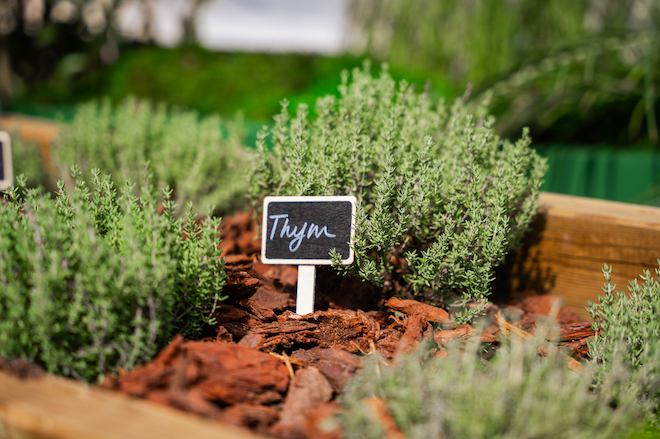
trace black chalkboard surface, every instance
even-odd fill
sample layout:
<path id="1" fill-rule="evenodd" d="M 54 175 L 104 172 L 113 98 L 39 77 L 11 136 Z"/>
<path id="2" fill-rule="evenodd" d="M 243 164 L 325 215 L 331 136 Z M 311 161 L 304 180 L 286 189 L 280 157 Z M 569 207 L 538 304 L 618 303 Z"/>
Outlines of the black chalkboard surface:
<path id="1" fill-rule="evenodd" d="M 268 264 L 319 265 L 331 265 L 330 252 L 334 248 L 340 255 L 344 264 L 352 263 L 354 255 L 349 244 L 353 235 L 356 199 L 351 196 L 310 196 L 306 197 L 266 197 L 264 201 L 262 235 L 262 262 Z"/>
<path id="2" fill-rule="evenodd" d="M 11 151 L 11 144 L 9 135 L 5 132 L 0 131 L 0 190 L 5 190 L 13 184 L 13 173 Z"/>

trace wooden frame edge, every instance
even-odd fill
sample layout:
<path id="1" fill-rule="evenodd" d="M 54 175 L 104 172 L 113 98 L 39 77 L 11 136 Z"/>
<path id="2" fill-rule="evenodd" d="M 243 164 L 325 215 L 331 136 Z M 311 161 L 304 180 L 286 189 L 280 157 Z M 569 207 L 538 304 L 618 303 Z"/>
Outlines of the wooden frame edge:
<path id="1" fill-rule="evenodd" d="M 530 232 L 525 238 L 522 248 L 508 255 L 506 264 L 500 272 L 499 289 L 504 284 L 506 289 L 534 294 L 550 293 L 559 297 L 584 320 L 592 319 L 585 308 L 589 301 L 596 302 L 603 293 L 601 287 L 604 281 L 602 270 L 605 264 L 613 266 L 612 281 L 617 284 L 617 290 L 625 291 L 629 281 L 638 277 L 646 270 L 653 271 L 658 265 L 660 254 L 660 207 L 647 206 L 542 192 L 539 198 L 539 208 Z"/>
<path id="2" fill-rule="evenodd" d="M 161 439 L 177 439 L 187 437 L 199 439 L 215 438 L 234 439 L 265 439 L 265 437 L 242 429 L 199 417 L 148 401 L 66 379 L 48 375 L 40 378 L 20 379 L 0 370 L 0 438 L 81 439 L 95 438 L 104 439 L 141 439 L 147 437 L 157 437 Z"/>

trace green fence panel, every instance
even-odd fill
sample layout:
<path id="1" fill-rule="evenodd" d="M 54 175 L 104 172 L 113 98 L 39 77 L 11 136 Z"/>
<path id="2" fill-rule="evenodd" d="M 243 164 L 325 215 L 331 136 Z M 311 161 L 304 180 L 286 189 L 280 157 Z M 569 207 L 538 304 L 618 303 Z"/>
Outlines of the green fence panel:
<path id="1" fill-rule="evenodd" d="M 605 149 L 599 154 L 591 154 L 591 159 L 587 168 L 585 177 L 587 181 L 585 195 L 594 198 L 607 199 L 611 184 L 609 177 L 610 155 Z"/>
<path id="2" fill-rule="evenodd" d="M 549 167 L 542 190 L 552 192 L 634 203 L 660 205 L 660 151 L 632 148 L 628 149 L 596 146 L 582 147 L 566 145 L 542 145 L 536 147 L 537 151 L 548 160 Z"/>
<path id="3" fill-rule="evenodd" d="M 614 162 L 614 177 L 616 182 L 615 191 L 613 198 L 617 200 L 628 201 L 633 199 L 650 190 L 653 184 L 653 176 L 652 167 L 653 157 L 651 153 L 647 151 L 619 151 Z"/>

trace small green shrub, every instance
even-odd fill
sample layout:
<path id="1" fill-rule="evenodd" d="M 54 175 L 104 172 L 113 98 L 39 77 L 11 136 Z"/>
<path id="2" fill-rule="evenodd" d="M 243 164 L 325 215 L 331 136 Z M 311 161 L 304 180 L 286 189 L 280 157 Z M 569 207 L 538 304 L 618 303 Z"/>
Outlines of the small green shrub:
<path id="1" fill-rule="evenodd" d="M 77 169 L 72 175 L 77 187 L 69 193 L 59 181 L 57 198 L 53 199 L 35 189 L 26 189 L 24 176 L 7 194 L 8 202 L 0 201 L 0 356 L 19 357 L 42 364 L 49 372 L 73 376 L 84 381 L 92 381 L 118 367 L 129 369 L 149 359 L 177 332 L 192 335 L 199 332 L 206 323 L 212 323 L 213 312 L 223 298 L 220 294 L 225 282 L 224 258 L 220 258 L 219 219 L 211 217 L 198 226 L 191 204 L 185 220 L 175 218 L 171 191 L 165 191 L 164 212 L 158 214 L 158 204 L 147 178 L 137 198 L 135 185 L 128 183 L 118 196 L 109 176 L 101 176 L 99 170 L 92 170 L 91 190 L 80 178 Z"/>
<path id="2" fill-rule="evenodd" d="M 352 82 L 344 74 L 339 97 L 329 96 L 317 100 L 315 120 L 309 121 L 307 106 L 299 105 L 295 118 L 289 119 L 286 100 L 270 131 L 273 147 L 269 152 L 265 145 L 267 131 L 262 131 L 257 140 L 258 159 L 250 175 L 251 196 L 257 210 L 264 195 L 355 195 L 358 199 L 357 223 L 354 244 L 357 260 L 347 271 L 379 285 L 390 285 L 392 279 L 391 252 L 404 252 L 408 265 L 407 283 L 416 294 L 431 294 L 448 305 L 462 306 L 469 302 L 479 301 L 485 306 L 494 269 L 503 259 L 506 252 L 519 244 L 537 207 L 537 197 L 546 162 L 529 147 L 530 140 L 526 133 L 515 144 L 499 138 L 490 131 L 494 120 L 479 108 L 474 115 L 459 101 L 450 105 L 432 102 L 426 94 L 418 94 L 404 81 L 397 86 L 385 69 L 378 79 L 371 78 L 367 67 L 354 70 Z M 469 320 L 481 307 L 457 313 L 456 321 Z"/>
<path id="3" fill-rule="evenodd" d="M 589 353 L 597 367 L 595 378 L 595 387 L 615 398 L 625 389 L 634 388 L 638 394 L 638 401 L 656 427 L 660 425 L 660 337 L 660 287 L 657 276 L 660 272 L 657 268 L 655 278 L 647 269 L 641 276 L 642 284 L 635 279 L 630 282 L 628 287 L 629 293 L 615 292 L 616 285 L 611 283 L 611 268 L 606 265 L 603 270 L 605 281 L 603 288 L 605 295 L 599 297 L 599 303 L 589 303 L 587 309 L 593 318 L 596 335 L 588 341 Z M 604 379 L 614 368 L 625 366 L 631 372 L 619 379 L 614 386 L 604 386 Z"/>
<path id="4" fill-rule="evenodd" d="M 343 411 L 336 418 L 346 438 L 385 438 L 383 425 L 365 402 L 363 398 L 378 397 L 386 404 L 396 424 L 408 438 L 437 438 L 450 439 L 491 438 L 525 439 L 538 438 L 569 439 L 586 438 L 621 438 L 635 422 L 635 411 L 630 396 L 623 395 L 616 408 L 590 390 L 591 378 L 590 368 L 584 367 L 579 374 L 567 368 L 565 356 L 553 345 L 544 341 L 548 333 L 540 328 L 536 337 L 519 344 L 510 342 L 501 347 L 492 358 L 487 359 L 481 354 L 478 340 L 468 343 L 464 350 L 453 347 L 446 358 L 438 359 L 421 350 L 414 354 L 403 356 L 392 366 L 384 366 L 372 357 L 366 361 L 365 368 L 346 386 L 342 402 Z M 547 357 L 539 357 L 538 345 L 546 345 Z"/>
<path id="5" fill-rule="evenodd" d="M 212 204 L 223 214 L 232 212 L 246 201 L 247 179 L 245 173 L 249 152 L 244 146 L 245 133 L 240 119 L 223 124 L 218 114 L 201 119 L 196 111 L 169 110 L 163 105 L 152 106 L 148 101 L 128 97 L 113 111 L 107 99 L 100 103 L 92 102 L 80 105 L 71 124 L 64 124 L 59 138 L 54 145 L 54 162 L 63 179 L 72 164 L 80 164 L 85 179 L 91 179 L 91 169 L 98 168 L 111 175 L 116 186 L 127 180 L 138 181 L 142 176 L 144 160 L 150 161 L 153 174 L 152 183 L 158 192 L 167 186 L 175 189 L 175 201 L 178 208 L 177 215 L 181 214 L 184 206 L 189 202 L 200 207 Z M 223 134 L 222 126 L 227 128 Z"/>

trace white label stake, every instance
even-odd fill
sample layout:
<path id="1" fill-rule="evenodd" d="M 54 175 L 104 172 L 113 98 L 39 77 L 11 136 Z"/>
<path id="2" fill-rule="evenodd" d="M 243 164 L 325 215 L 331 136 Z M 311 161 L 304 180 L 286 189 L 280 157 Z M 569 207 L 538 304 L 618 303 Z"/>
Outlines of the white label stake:
<path id="1" fill-rule="evenodd" d="M 354 252 L 351 246 L 354 234 L 356 211 L 356 198 L 352 196 L 313 196 L 285 197 L 265 197 L 263 212 L 261 261 L 266 264 L 283 264 L 298 265 L 296 312 L 299 316 L 314 313 L 315 279 L 317 265 L 332 265 L 331 250 L 339 253 L 341 264 L 350 265 L 354 259 Z"/>
<path id="2" fill-rule="evenodd" d="M 0 131 L 0 191 L 4 191 L 13 185 L 13 169 L 12 165 L 11 142 L 9 134 L 3 131 Z"/>
<path id="3" fill-rule="evenodd" d="M 316 265 L 299 265 L 298 270 L 296 308 L 296 314 L 302 315 L 310 314 L 314 312 Z"/>

